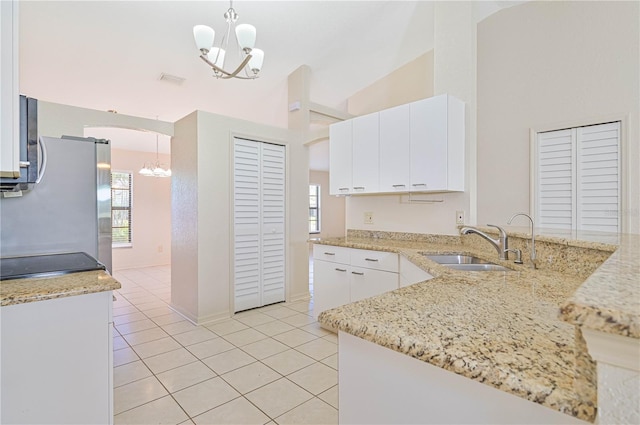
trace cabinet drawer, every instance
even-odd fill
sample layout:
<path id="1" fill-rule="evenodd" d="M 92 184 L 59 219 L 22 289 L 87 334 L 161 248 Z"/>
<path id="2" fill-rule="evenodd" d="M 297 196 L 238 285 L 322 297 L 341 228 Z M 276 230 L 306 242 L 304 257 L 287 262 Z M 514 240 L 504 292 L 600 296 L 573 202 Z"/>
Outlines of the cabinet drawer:
<path id="1" fill-rule="evenodd" d="M 351 265 L 358 267 L 368 268 L 370 269 L 381 270 L 398 273 L 398 254 L 394 253 L 377 251 L 354 249 L 351 253 Z"/>
<path id="2" fill-rule="evenodd" d="M 350 260 L 350 253 L 352 250 L 348 248 L 326 245 L 315 244 L 313 248 L 313 258 L 316 260 L 320 260 L 327 261 L 344 264 L 349 264 Z"/>

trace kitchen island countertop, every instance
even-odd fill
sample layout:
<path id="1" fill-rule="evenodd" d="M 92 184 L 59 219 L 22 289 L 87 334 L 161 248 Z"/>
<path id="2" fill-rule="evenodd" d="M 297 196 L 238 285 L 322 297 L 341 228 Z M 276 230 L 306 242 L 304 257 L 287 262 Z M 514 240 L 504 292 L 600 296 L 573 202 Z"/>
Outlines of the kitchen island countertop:
<path id="1" fill-rule="evenodd" d="M 437 238 L 433 240 L 407 240 L 359 237 L 350 237 L 312 241 L 316 243 L 354 248 L 397 252 L 433 275 L 434 279 L 323 312 L 318 319 L 325 326 L 340 330 L 567 414 L 592 422 L 596 412 L 595 387 L 588 377 L 594 373 L 590 359 L 584 360 L 584 341 L 565 311 L 567 305 L 580 306 L 586 297 L 580 295 L 584 288 L 601 273 L 616 273 L 621 267 L 606 267 L 609 260 L 587 280 L 575 274 L 546 270 L 535 270 L 508 262 L 496 261 L 493 257 L 472 247 Z M 465 252 L 512 268 L 512 272 L 462 272 L 448 269 L 425 258 L 419 252 L 440 253 Z M 615 250 L 610 239 L 580 241 L 544 236 L 547 241 L 610 252 Z M 625 303 L 614 294 L 605 295 L 600 299 L 610 304 Z M 600 286 L 601 292 L 618 291 L 617 286 Z M 589 314 L 585 307 L 576 307 L 571 310 Z M 625 323 L 634 318 L 624 317 Z M 591 303 L 592 312 L 598 309 Z"/>

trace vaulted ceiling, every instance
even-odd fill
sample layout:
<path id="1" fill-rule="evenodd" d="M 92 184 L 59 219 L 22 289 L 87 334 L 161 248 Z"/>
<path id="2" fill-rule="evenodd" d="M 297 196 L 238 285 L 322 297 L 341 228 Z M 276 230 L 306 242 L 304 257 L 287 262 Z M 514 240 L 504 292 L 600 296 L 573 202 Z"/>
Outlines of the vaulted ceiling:
<path id="1" fill-rule="evenodd" d="M 238 23 L 252 23 L 257 29 L 257 46 L 265 51 L 265 62 L 259 79 L 251 81 L 235 80 L 217 80 L 210 69 L 199 59 L 192 33 L 193 25 L 204 24 L 214 27 L 218 38 L 226 30 L 223 13 L 229 8 L 229 1 L 20 1 L 20 92 L 47 101 L 100 110 L 115 110 L 119 113 L 173 122 L 197 109 L 281 127 L 287 127 L 287 76 L 304 63 L 312 69 L 311 93 L 312 101 L 332 107 L 341 107 L 349 96 L 432 48 L 434 29 L 434 3 L 427 1 L 235 1 L 233 5 L 240 17 Z M 162 72 L 186 79 L 181 85 L 159 80 Z M 501 7 L 499 2 L 483 2 L 484 9 L 493 11 Z M 228 52 L 227 61 L 236 64 L 233 52 Z"/>

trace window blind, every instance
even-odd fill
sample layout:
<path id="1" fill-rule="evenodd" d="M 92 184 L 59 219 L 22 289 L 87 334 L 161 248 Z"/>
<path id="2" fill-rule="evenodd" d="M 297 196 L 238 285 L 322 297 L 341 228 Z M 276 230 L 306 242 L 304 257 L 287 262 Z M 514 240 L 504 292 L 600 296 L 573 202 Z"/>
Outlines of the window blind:
<path id="1" fill-rule="evenodd" d="M 111 189 L 112 209 L 111 213 L 112 219 L 112 245 L 116 246 L 119 245 L 131 244 L 132 240 L 131 222 L 132 192 L 132 174 L 127 172 L 117 172 L 115 171 L 111 173 Z"/>

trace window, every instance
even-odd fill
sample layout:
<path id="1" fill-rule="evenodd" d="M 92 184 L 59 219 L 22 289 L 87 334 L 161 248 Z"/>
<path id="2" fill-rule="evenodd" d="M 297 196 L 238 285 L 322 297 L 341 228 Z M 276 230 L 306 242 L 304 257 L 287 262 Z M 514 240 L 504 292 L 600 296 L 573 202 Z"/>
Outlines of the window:
<path id="1" fill-rule="evenodd" d="M 613 232 L 620 232 L 620 206 L 621 198 L 620 181 L 620 122 L 602 124 L 538 133 L 535 155 L 535 180 L 536 184 L 535 197 L 535 213 L 538 226 L 552 228 L 570 230 L 589 230 Z"/>
<path id="2" fill-rule="evenodd" d="M 111 173 L 111 191 L 112 213 L 112 246 L 116 247 L 131 246 L 131 221 L 132 191 L 132 174 L 129 172 L 117 172 L 115 171 Z"/>
<path id="3" fill-rule="evenodd" d="M 313 184 L 309 186 L 309 233 L 320 233 L 320 185 L 313 185 Z"/>

